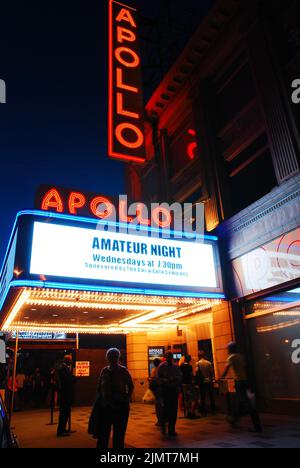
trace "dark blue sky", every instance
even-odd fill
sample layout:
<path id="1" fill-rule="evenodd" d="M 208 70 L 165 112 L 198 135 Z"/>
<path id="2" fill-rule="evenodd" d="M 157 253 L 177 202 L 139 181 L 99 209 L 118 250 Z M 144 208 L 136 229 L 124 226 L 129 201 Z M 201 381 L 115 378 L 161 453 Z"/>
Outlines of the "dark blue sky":
<path id="1" fill-rule="evenodd" d="M 40 184 L 46 183 L 102 193 L 112 194 L 124 192 L 124 163 L 109 160 L 106 153 L 107 83 L 107 0 L 70 1 L 47 0 L 43 1 L 19 0 L 15 2 L 1 2 L 0 33 L 0 78 L 5 80 L 7 85 L 7 105 L 0 105 L 0 155 L 1 159 L 0 178 L 0 263 L 3 256 L 15 215 L 20 209 L 33 208 L 35 191 Z M 160 5 L 160 0 L 130 0 L 126 3 L 135 5 L 147 15 L 156 14 Z M 212 0 L 185 0 L 199 6 L 200 1 L 202 10 L 207 10 Z"/>

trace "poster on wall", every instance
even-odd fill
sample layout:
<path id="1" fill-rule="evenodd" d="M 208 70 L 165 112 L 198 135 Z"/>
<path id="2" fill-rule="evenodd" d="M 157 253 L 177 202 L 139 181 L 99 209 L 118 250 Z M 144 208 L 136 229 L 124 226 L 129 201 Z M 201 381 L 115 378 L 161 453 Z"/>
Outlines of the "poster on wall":
<path id="1" fill-rule="evenodd" d="M 78 377 L 89 377 L 90 375 L 90 362 L 88 361 L 76 361 L 75 370 L 75 376 Z"/>

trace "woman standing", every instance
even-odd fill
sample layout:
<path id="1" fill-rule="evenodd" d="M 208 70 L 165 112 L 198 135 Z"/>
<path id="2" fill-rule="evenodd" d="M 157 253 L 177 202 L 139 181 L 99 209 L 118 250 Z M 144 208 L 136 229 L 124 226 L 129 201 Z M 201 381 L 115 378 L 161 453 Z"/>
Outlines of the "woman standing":
<path id="1" fill-rule="evenodd" d="M 129 405 L 134 386 L 132 379 L 126 367 L 120 365 L 120 351 L 116 348 L 110 348 L 105 355 L 108 362 L 108 366 L 102 369 L 99 380 L 97 398 L 91 416 L 89 424 L 89 433 L 98 439 L 97 448 L 99 449 L 108 448 L 111 430 L 113 427 L 113 448 L 124 448 L 125 435 L 127 427 L 130 409 Z"/>
<path id="2" fill-rule="evenodd" d="M 155 359 L 154 360 L 154 366 L 151 371 L 151 375 L 149 381 L 149 388 L 153 393 L 155 397 L 155 406 L 157 419 L 156 426 L 162 426 L 163 416 L 163 411 L 161 394 L 160 383 L 158 377 L 158 368 L 161 363 L 161 359 L 157 358 Z"/>

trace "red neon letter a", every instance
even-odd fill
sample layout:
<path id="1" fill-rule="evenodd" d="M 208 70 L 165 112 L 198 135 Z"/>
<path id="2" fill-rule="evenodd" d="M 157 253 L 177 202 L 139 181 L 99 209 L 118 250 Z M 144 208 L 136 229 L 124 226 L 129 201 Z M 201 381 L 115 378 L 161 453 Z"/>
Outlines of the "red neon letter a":
<path id="1" fill-rule="evenodd" d="M 136 24 L 129 10 L 123 8 L 120 12 L 116 18 L 117 23 L 118 22 L 125 21 L 130 23 L 132 27 L 136 28 Z"/>
<path id="2" fill-rule="evenodd" d="M 63 203 L 59 193 L 56 189 L 52 188 L 48 192 L 44 197 L 42 201 L 41 209 L 46 211 L 50 208 L 55 208 L 57 212 L 62 213 L 63 211 Z"/>

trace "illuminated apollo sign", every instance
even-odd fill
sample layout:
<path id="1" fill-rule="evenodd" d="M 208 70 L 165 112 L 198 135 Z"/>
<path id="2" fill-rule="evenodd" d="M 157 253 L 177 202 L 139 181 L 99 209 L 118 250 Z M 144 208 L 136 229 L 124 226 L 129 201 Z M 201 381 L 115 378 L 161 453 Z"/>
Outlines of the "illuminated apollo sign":
<path id="1" fill-rule="evenodd" d="M 143 115 L 144 111 L 142 95 L 141 72 L 141 63 L 139 52 L 137 34 L 137 29 L 136 10 L 117 2 L 113 0 L 109 0 L 109 98 L 108 121 L 108 152 L 110 157 L 127 161 L 140 162 L 145 162 L 145 148 L 144 125 Z"/>
<path id="2" fill-rule="evenodd" d="M 35 207 L 44 211 L 50 211 L 84 217 L 93 217 L 101 220 L 116 221 L 132 224 L 137 224 L 147 226 L 154 226 L 162 228 L 169 228 L 172 224 L 172 219 L 171 210 L 162 204 L 153 204 L 152 208 L 148 210 L 148 206 L 141 202 L 137 202 L 133 203 L 128 206 L 127 195 L 121 195 L 118 197 L 109 197 L 105 195 L 100 195 L 74 190 L 70 190 L 60 187 L 54 187 L 42 186 L 37 193 Z"/>
<path id="3" fill-rule="evenodd" d="M 184 204 L 174 203 L 170 205 L 167 203 L 157 203 L 145 204 L 141 202 L 128 203 L 127 195 L 113 196 L 109 196 L 92 193 L 88 193 L 77 190 L 71 190 L 63 187 L 49 186 L 45 185 L 40 187 L 36 195 L 35 206 L 38 210 L 47 211 L 66 214 L 79 217 L 90 217 L 105 221 L 117 222 L 132 226 L 145 226 L 163 229 L 167 230 L 172 229 L 179 233 L 183 232 L 187 233 L 200 235 L 204 234 L 204 205 L 200 203 L 193 205 L 189 203 Z"/>

